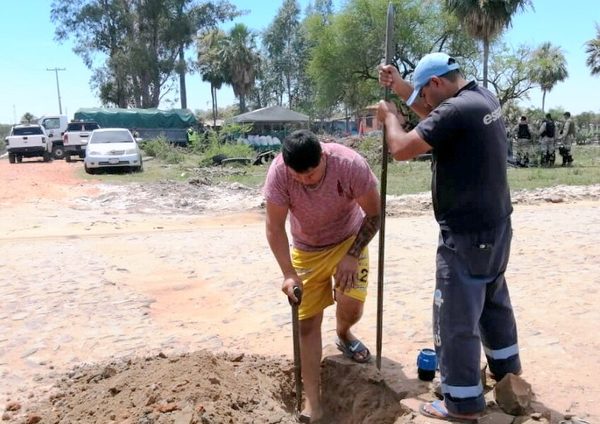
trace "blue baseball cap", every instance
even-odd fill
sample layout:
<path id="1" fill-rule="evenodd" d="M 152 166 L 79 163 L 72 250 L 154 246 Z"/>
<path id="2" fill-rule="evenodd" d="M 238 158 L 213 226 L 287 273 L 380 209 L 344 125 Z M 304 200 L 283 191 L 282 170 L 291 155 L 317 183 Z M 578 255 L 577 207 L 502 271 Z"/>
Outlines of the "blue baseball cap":
<path id="1" fill-rule="evenodd" d="M 443 75 L 450 71 L 459 69 L 459 66 L 454 59 L 447 54 L 438 52 L 428 54 L 420 60 L 415 69 L 413 78 L 414 90 L 407 101 L 407 105 L 411 106 L 414 102 L 422 89 L 428 83 L 432 77 Z"/>

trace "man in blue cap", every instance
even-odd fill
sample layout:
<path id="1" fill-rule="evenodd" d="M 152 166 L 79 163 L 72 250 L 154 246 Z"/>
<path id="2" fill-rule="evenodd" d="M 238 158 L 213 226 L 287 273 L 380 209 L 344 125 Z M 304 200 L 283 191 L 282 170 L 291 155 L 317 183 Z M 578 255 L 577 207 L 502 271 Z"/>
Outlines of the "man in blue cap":
<path id="1" fill-rule="evenodd" d="M 406 119 L 398 113 L 393 103 L 381 101 L 377 117 L 385 124 L 387 145 L 395 160 L 406 160 L 427 152 L 432 151 L 432 194 L 434 211 L 440 230 L 436 259 L 436 285 L 433 304 L 433 328 L 435 348 L 438 356 L 442 391 L 445 400 L 421 405 L 421 413 L 431 418 L 476 420 L 486 406 L 480 375 L 480 356 L 482 343 L 491 373 L 498 381 L 508 373 L 519 374 L 521 370 L 516 324 L 504 275 L 508 264 L 512 234 L 511 219 L 512 208 L 506 172 L 507 150 L 506 131 L 499 101 L 490 91 L 464 79 L 455 60 L 444 53 L 431 53 L 422 58 L 415 69 L 413 77 L 414 87 L 402 78 L 394 66 L 382 66 L 379 71 L 379 82 L 397 93 L 422 119 L 414 129 L 407 133 L 403 128 Z"/>

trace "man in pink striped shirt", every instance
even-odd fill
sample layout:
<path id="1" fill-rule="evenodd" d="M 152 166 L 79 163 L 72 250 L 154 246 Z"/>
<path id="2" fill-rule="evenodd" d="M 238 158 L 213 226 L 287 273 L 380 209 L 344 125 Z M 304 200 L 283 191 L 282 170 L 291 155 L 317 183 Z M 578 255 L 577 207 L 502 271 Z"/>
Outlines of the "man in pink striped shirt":
<path id="1" fill-rule="evenodd" d="M 322 351 L 321 326 L 324 308 L 336 302 L 336 318 L 337 346 L 346 356 L 357 362 L 370 361 L 370 350 L 349 331 L 361 318 L 367 291 L 369 266 L 367 245 L 380 227 L 380 200 L 376 178 L 363 157 L 348 147 L 334 143 L 321 144 L 311 131 L 299 130 L 287 137 L 282 144 L 282 153 L 275 158 L 268 172 L 264 188 L 266 203 L 266 231 L 268 242 L 283 274 L 282 290 L 294 303 L 298 300 L 293 293 L 294 286 L 302 288 L 302 300 L 299 307 L 302 374 L 307 400 L 300 420 L 315 422 L 322 418 L 320 387 L 320 366 Z M 289 214 L 292 240 L 291 251 L 285 224 Z"/>

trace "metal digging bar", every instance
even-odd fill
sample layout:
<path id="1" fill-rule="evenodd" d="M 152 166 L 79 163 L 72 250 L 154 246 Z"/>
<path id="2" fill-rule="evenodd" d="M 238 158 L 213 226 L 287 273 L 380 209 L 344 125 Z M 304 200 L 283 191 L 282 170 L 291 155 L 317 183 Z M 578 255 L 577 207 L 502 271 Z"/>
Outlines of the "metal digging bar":
<path id="1" fill-rule="evenodd" d="M 386 140 L 387 131 L 384 124 L 383 131 L 382 164 L 380 181 L 381 185 L 380 195 L 381 197 L 381 221 L 379 232 L 378 280 L 377 303 L 377 324 L 376 347 L 376 365 L 378 370 L 381 370 L 382 341 L 383 309 L 383 291 L 385 247 L 385 229 L 386 207 L 388 150 Z M 389 2 L 387 12 L 385 46 L 385 64 L 388 65 L 392 62 L 395 51 L 395 46 L 393 38 L 394 26 L 394 11 L 392 3 Z M 386 87 L 384 91 L 384 100 L 389 100 L 390 89 Z"/>
<path id="2" fill-rule="evenodd" d="M 295 286 L 293 290 L 298 302 L 294 303 L 290 298 L 290 302 L 292 309 L 292 320 L 293 342 L 294 366 L 296 401 L 297 412 L 300 413 L 302 406 L 302 391 L 303 389 L 301 373 L 301 365 L 299 331 L 298 307 L 301 302 L 301 298 L 302 292 L 298 286 Z"/>

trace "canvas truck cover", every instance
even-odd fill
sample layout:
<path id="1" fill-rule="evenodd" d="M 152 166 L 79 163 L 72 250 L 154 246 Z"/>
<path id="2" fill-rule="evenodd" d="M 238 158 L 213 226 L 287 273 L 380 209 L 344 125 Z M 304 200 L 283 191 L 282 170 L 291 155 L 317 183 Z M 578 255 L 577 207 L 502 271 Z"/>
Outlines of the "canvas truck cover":
<path id="1" fill-rule="evenodd" d="M 175 128 L 186 129 L 190 127 L 196 127 L 198 123 L 193 112 L 187 109 L 177 109 L 169 110 L 132 108 L 128 109 L 118 108 L 81 108 L 74 113 L 74 120 L 92 120 L 96 122 L 103 128 L 115 128 L 142 129 L 147 128 L 158 129 L 156 128 L 166 129 Z"/>

